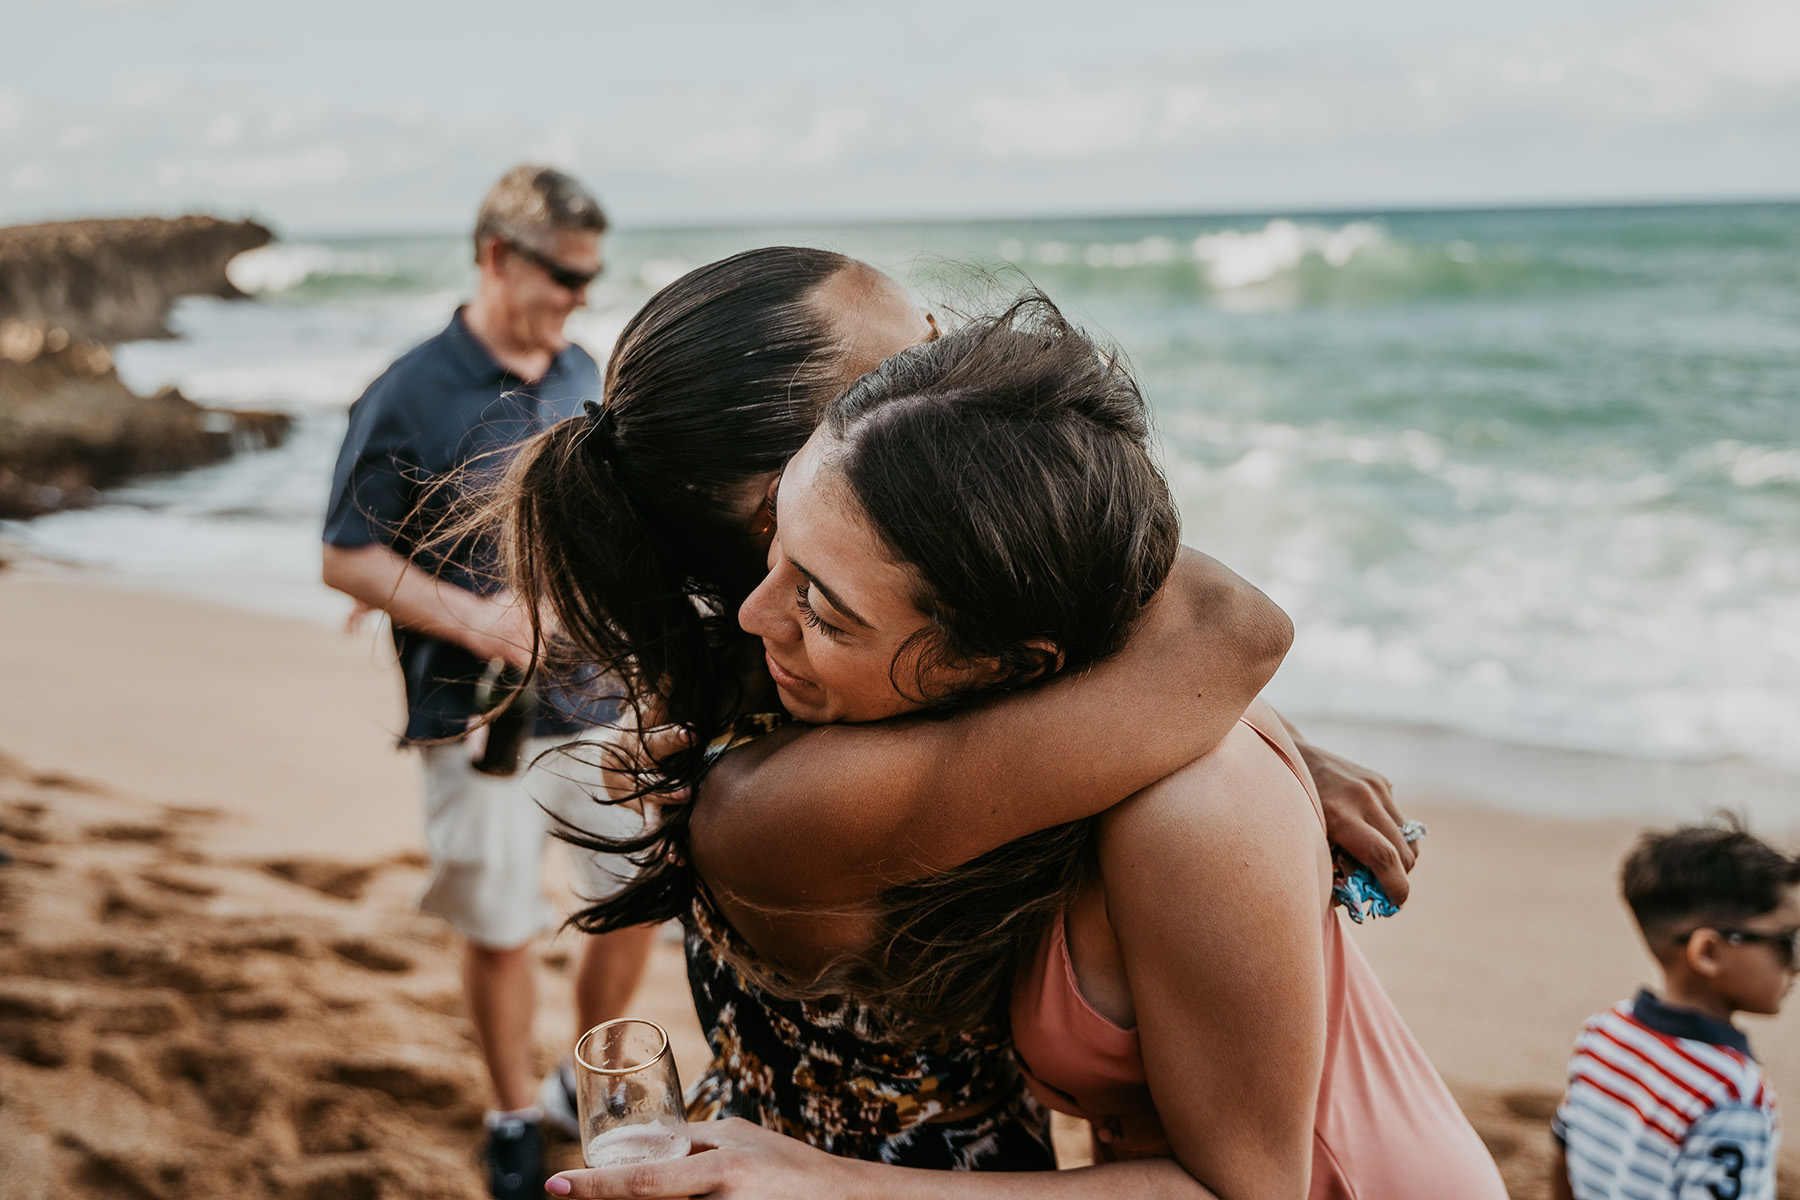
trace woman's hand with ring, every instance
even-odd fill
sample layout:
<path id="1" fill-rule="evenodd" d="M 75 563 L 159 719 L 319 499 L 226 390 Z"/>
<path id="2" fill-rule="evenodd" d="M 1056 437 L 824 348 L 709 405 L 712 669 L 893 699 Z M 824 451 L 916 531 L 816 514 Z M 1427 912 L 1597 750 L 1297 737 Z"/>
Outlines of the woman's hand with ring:
<path id="1" fill-rule="evenodd" d="M 1329 839 L 1372 871 L 1395 905 L 1404 905 L 1410 893 L 1408 875 L 1417 861 L 1419 846 L 1407 838 L 1389 781 L 1381 774 L 1296 737 L 1295 742 L 1318 788 Z"/>

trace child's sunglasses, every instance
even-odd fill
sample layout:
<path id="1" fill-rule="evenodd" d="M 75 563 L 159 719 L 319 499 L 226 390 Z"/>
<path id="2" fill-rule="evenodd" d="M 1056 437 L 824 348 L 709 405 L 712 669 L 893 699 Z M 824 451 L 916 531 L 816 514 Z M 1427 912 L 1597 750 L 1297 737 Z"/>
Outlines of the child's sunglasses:
<path id="1" fill-rule="evenodd" d="M 1769 944 L 1784 967 L 1793 968 L 1800 955 L 1800 927 L 1777 932 L 1760 932 L 1709 926 L 1704 926 L 1700 928 L 1712 928 L 1732 945 L 1755 944 Z M 1684 944 L 1697 930 L 1691 930 L 1680 939 Z"/>

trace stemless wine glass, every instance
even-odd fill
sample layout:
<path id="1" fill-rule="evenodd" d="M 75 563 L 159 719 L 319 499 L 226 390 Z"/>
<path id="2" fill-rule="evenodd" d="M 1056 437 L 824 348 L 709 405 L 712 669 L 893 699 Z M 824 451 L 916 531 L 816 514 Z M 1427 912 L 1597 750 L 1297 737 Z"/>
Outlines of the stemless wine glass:
<path id="1" fill-rule="evenodd" d="M 575 1049 L 578 1110 L 584 1161 L 591 1167 L 628 1164 L 686 1156 L 690 1147 L 680 1083 L 666 1031 L 650 1020 L 623 1018 L 597 1025 L 580 1038 Z"/>

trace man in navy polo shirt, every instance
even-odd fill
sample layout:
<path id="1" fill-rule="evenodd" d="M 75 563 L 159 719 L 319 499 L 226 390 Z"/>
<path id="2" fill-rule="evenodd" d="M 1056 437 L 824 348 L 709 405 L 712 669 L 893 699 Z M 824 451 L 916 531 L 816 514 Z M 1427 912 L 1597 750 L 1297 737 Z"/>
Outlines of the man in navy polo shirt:
<path id="1" fill-rule="evenodd" d="M 549 168 L 521 166 L 505 174 L 483 201 L 474 236 L 479 275 L 475 297 L 441 333 L 401 357 L 354 403 L 334 476 L 324 535 L 324 582 L 389 617 L 406 691 L 408 718 L 403 742 L 418 747 L 423 761 L 431 879 L 419 906 L 448 920 L 466 939 L 464 976 L 468 1005 L 494 1090 L 486 1150 L 489 1189 L 501 1199 L 542 1195 L 540 1125 L 546 1116 L 575 1132 L 562 1071 L 546 1080 L 535 1104 L 530 1061 L 535 992 L 530 940 L 555 922 L 539 877 L 550 811 L 586 829 L 615 836 L 632 832 L 637 814 L 593 803 L 572 757 L 501 779 L 474 771 L 465 739 L 483 673 L 495 659 L 521 666 L 529 660 L 529 621 L 493 580 L 491 546 L 433 547 L 430 535 L 458 489 L 433 486 L 448 479 L 465 486 L 502 469 L 511 448 L 602 394 L 597 363 L 563 336 L 564 323 L 601 267 L 600 242 L 607 223 L 598 202 L 573 179 Z M 641 975 L 654 931 L 645 927 L 586 938 L 576 976 L 577 1019 L 582 1029 L 622 1014 Z M 610 895 L 632 869 L 624 860 L 577 851 L 576 890 L 590 900 Z M 593 720 L 544 709 L 521 761 L 579 735 Z"/>

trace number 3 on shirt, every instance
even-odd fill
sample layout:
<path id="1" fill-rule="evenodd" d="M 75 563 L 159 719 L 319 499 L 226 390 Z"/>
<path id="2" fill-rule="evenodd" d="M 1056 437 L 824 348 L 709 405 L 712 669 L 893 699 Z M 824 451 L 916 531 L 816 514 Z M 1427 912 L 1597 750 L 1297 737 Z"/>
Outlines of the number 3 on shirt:
<path id="1" fill-rule="evenodd" d="M 1724 1181 L 1707 1184 L 1708 1189 L 1716 1200 L 1738 1200 L 1741 1190 L 1741 1178 L 1745 1157 L 1740 1147 L 1722 1143 L 1711 1150 L 1709 1157 L 1720 1162 L 1724 1170 Z"/>

